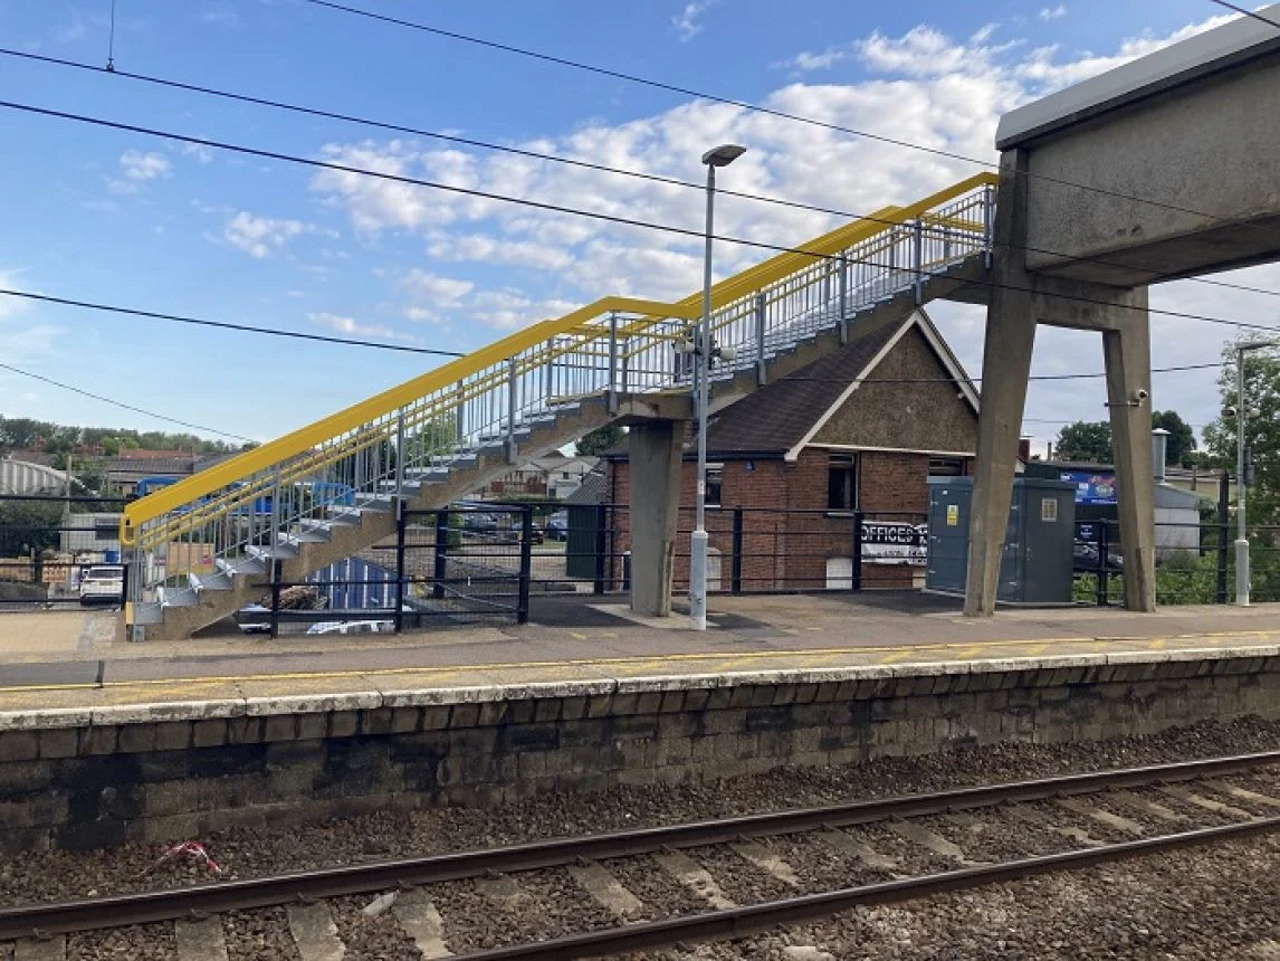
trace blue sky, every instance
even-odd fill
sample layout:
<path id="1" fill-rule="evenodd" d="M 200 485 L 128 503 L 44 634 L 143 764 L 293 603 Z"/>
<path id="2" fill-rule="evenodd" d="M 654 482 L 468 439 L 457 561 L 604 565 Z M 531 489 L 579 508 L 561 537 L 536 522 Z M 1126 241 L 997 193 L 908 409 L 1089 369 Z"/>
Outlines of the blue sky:
<path id="1" fill-rule="evenodd" d="M 0 286 L 274 327 L 463 350 L 607 293 L 676 297 L 696 287 L 699 250 L 694 242 L 303 168 L 0 110 L 0 199 L 7 226 L 0 234 Z M 724 178 L 733 186 L 858 211 L 912 199 L 971 173 L 974 168 L 374 22 L 292 0 L 117 0 L 115 59 L 119 68 L 697 180 L 699 152 L 708 144 L 734 138 L 752 149 Z M 366 8 L 980 156 L 992 156 L 991 133 L 999 112 L 1210 22 L 1222 11 L 1205 0 L 1166 0 L 1162 3 L 1040 2 L 869 4 L 800 0 L 785 9 L 764 0 L 451 4 L 406 0 L 378 5 L 362 0 Z M 4 362 L 189 420 L 264 440 L 435 365 L 432 358 L 188 328 L 0 299 Z M 697 228 L 701 203 L 687 192 L 167 90 L 129 80 L 0 57 L 1 98 L 356 164 Z M 99 64 L 106 61 L 109 1 L 11 0 L 0 6 L 0 45 Z M 0 371 L 0 413 L 153 429 L 164 424 Z M 723 230 L 776 243 L 796 243 L 835 224 L 830 218 L 730 202 L 723 205 Z M 1099 384 L 1035 386 L 1030 399 L 1028 431 L 1044 438 L 1057 431 L 1040 420 L 1104 417 Z M 1178 283 L 1156 292 L 1154 304 L 1226 316 L 1274 315 L 1274 300 Z M 1214 360 L 1224 330 L 1157 318 L 1156 365 Z M 1100 345 L 1086 335 L 1051 331 L 1042 336 L 1035 366 L 1044 373 L 1101 369 Z M 1202 424 L 1214 414 L 1213 374 L 1156 380 L 1156 402 Z M 973 374 L 981 364 L 981 311 L 941 305 L 934 315 Z M 1275 269 L 1239 272 L 1245 281 L 1280 288 Z M 722 268 L 742 267 L 756 255 L 725 250 Z"/>

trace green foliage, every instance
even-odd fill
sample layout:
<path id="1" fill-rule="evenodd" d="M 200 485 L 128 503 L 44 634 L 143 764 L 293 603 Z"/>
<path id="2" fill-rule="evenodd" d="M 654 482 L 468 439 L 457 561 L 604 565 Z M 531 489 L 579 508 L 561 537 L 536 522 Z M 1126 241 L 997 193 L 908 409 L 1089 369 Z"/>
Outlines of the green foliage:
<path id="1" fill-rule="evenodd" d="M 1085 461 L 1100 463 L 1111 463 L 1112 459 L 1111 427 L 1109 423 L 1104 421 L 1094 422 L 1079 421 L 1061 428 L 1055 447 L 1055 456 L 1062 460 Z"/>
<path id="2" fill-rule="evenodd" d="M 599 456 L 621 443 L 626 434 L 621 426 L 614 424 L 610 424 L 587 433 L 575 443 L 575 451 L 578 456 Z"/>
<path id="3" fill-rule="evenodd" d="M 33 549 L 39 552 L 58 549 L 59 544 L 59 532 L 55 529 L 59 526 L 65 505 L 59 502 L 39 501 L 0 501 L 0 557 L 9 558 L 27 556 Z"/>
<path id="4" fill-rule="evenodd" d="M 1197 446 L 1193 429 L 1173 410 L 1154 411 L 1152 415 L 1152 429 L 1159 428 L 1169 431 L 1165 461 L 1167 465 L 1190 466 Z"/>
<path id="5" fill-rule="evenodd" d="M 1249 519 L 1252 524 L 1280 524 L 1280 351 L 1272 348 L 1248 352 L 1245 367 L 1245 405 L 1254 415 L 1245 419 L 1245 439 L 1255 465 L 1255 486 L 1249 490 Z M 1235 471 L 1238 422 L 1235 417 L 1218 416 L 1203 432 L 1212 464 Z M 1237 406 L 1236 353 L 1233 345 L 1226 344 L 1221 355 L 1224 363 L 1218 381 L 1223 409 Z"/>
<path id="6" fill-rule="evenodd" d="M 42 450 L 61 458 L 85 448 L 96 449 L 100 447 L 106 456 L 115 456 L 121 449 L 149 449 L 190 451 L 199 454 L 227 453 L 244 448 L 221 441 L 205 439 L 192 434 L 152 431 L 140 432 L 132 429 L 120 428 L 68 426 L 29 418 L 7 418 L 0 416 L 0 451 L 26 448 Z"/>

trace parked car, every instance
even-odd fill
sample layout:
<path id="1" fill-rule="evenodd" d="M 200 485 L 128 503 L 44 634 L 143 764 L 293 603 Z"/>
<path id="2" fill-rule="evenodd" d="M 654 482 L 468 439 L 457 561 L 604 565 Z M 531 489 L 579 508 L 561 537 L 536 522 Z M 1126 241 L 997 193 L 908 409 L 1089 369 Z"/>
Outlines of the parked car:
<path id="1" fill-rule="evenodd" d="M 123 601 L 124 587 L 124 569 L 122 565 L 114 564 L 96 564 L 88 567 L 82 575 L 79 586 L 79 600 L 82 605 L 93 603 L 119 603 Z"/>
<path id="2" fill-rule="evenodd" d="M 566 541 L 568 534 L 568 512 L 563 510 L 552 513 L 547 519 L 545 526 L 545 534 L 548 539 L 558 541 Z"/>

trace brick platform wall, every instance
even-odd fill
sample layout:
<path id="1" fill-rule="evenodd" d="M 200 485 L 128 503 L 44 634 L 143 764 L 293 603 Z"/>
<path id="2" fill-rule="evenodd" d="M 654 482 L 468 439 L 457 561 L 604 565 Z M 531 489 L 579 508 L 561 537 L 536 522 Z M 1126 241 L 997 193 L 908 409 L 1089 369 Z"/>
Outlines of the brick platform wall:
<path id="1" fill-rule="evenodd" d="M 459 804 L 488 805 L 543 793 L 603 791 L 613 785 L 692 781 L 761 772 L 782 766 L 823 766 L 1005 741 L 1060 742 L 1149 733 L 1210 718 L 1280 717 L 1280 647 L 1221 651 L 1105 655 L 653 679 L 613 680 L 305 698 L 235 700 L 99 710 L 0 714 L 0 853 L 55 846 L 82 849 L 135 841 L 179 841 L 235 824 L 265 825 L 383 810 Z"/>

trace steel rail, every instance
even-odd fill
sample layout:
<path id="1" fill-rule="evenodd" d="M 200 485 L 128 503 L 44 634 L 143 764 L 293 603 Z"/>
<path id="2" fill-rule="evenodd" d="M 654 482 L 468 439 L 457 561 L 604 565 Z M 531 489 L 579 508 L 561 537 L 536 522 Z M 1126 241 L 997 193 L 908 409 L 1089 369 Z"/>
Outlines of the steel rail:
<path id="1" fill-rule="evenodd" d="M 936 814 L 1235 773 L 1280 763 L 1280 750 L 948 790 L 570 838 L 556 838 L 499 847 L 369 863 L 64 902 L 36 903 L 0 908 L 0 942 L 41 933 L 64 933 L 278 905 L 305 898 L 318 899 L 482 876 L 490 872 L 512 873 L 561 866 L 586 858 L 596 860 L 646 854 L 668 848 L 688 848 L 739 840 Z"/>
<path id="2" fill-rule="evenodd" d="M 733 939 L 781 925 L 821 919 L 854 907 L 899 903 L 925 897 L 1159 853 L 1191 846 L 1239 839 L 1280 829 L 1280 816 L 1056 854 L 1040 856 L 985 866 L 891 881 L 652 922 L 642 922 L 619 928 L 608 928 L 544 941 L 456 955 L 456 961 L 567 961 L 571 959 L 604 957 L 690 941 Z"/>

